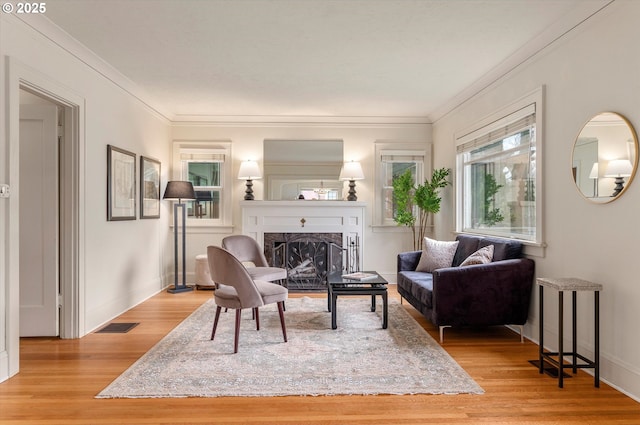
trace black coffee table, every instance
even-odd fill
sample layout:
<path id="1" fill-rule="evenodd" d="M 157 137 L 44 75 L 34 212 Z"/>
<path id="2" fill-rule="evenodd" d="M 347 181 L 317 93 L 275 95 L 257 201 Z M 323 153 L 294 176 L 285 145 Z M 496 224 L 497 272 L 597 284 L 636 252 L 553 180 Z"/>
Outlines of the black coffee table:
<path id="1" fill-rule="evenodd" d="M 337 296 L 371 295 L 371 310 L 373 313 L 376 309 L 376 303 L 375 299 L 376 295 L 381 296 L 383 301 L 383 319 L 382 328 L 387 330 L 388 322 L 388 307 L 387 286 L 388 282 L 375 271 L 368 271 L 364 273 L 377 274 L 376 278 L 364 280 L 355 280 L 342 277 L 342 272 L 339 271 L 330 273 L 327 277 L 328 297 L 327 295 L 328 305 L 328 309 L 332 315 L 332 329 L 337 329 Z"/>

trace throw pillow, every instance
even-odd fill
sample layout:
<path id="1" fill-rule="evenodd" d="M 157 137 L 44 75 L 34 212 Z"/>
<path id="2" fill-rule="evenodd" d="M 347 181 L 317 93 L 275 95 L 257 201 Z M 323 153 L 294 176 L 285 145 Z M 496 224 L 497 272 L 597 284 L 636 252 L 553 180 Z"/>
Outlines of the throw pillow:
<path id="1" fill-rule="evenodd" d="M 478 250 L 465 259 L 460 265 L 461 267 L 478 264 L 484 264 L 491 263 L 493 259 L 494 245 L 489 245 Z"/>
<path id="2" fill-rule="evenodd" d="M 439 268 L 451 267 L 455 253 L 459 243 L 458 241 L 439 241 L 424 237 L 424 247 L 416 271 L 424 272 L 428 272 L 430 273 Z"/>

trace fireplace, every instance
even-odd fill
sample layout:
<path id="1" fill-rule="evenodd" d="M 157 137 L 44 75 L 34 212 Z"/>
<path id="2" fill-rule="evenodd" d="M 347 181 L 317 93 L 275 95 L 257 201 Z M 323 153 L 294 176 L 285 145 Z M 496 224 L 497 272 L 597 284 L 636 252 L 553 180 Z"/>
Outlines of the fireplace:
<path id="1" fill-rule="evenodd" d="M 242 233 L 251 236 L 264 248 L 267 259 L 273 266 L 288 268 L 290 276 L 288 283 L 290 289 L 295 291 L 316 290 L 326 290 L 326 274 L 334 270 L 344 270 L 351 271 L 360 270 L 365 250 L 364 239 L 364 220 L 366 203 L 358 201 L 254 201 L 240 201 L 242 212 Z"/>
<path id="2" fill-rule="evenodd" d="M 264 233 L 264 240 L 265 254 L 271 266 L 286 268 L 288 273 L 287 284 L 290 291 L 325 291 L 327 273 L 343 270 L 343 249 L 342 245 L 343 235 L 339 233 Z"/>

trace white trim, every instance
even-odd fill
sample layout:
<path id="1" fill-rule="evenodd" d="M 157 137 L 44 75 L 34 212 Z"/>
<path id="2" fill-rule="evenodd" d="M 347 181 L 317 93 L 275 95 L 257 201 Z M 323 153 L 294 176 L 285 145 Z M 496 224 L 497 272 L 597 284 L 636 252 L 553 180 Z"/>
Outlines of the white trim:
<path id="1" fill-rule="evenodd" d="M 85 134 L 84 123 L 85 99 L 70 89 L 59 84 L 44 74 L 25 65 L 11 57 L 7 57 L 7 92 L 6 115 L 8 162 L 8 182 L 11 187 L 11 196 L 8 200 L 8 213 L 3 224 L 7 230 L 4 240 L 8 241 L 4 257 L 6 293 L 5 308 L 7 312 L 5 326 L 0 332 L 5 334 L 7 353 L 7 364 L 0 365 L 0 370 L 6 370 L 8 375 L 0 377 L 0 381 L 19 372 L 19 325 L 20 309 L 19 292 L 20 288 L 19 271 L 19 202 L 20 192 L 19 169 L 19 123 L 20 89 L 25 87 L 47 98 L 71 111 L 70 129 L 71 133 L 70 150 L 62 160 L 71 165 L 70 169 L 65 169 L 66 192 L 73 211 L 69 217 L 63 216 L 72 235 L 63 248 L 67 253 L 65 257 L 65 277 L 62 282 L 65 305 L 61 319 L 62 338 L 76 338 L 84 335 L 85 306 L 84 302 L 85 276 L 84 264 L 85 210 L 84 200 L 85 182 Z"/>
<path id="2" fill-rule="evenodd" d="M 535 245 L 544 246 L 544 222 L 543 218 L 544 208 L 543 198 L 544 198 L 543 186 L 544 164 L 544 108 L 545 86 L 542 86 L 522 96 L 510 104 L 492 113 L 473 124 L 461 130 L 454 132 L 455 145 L 461 145 L 489 129 L 495 128 L 496 123 L 508 123 L 520 117 L 532 108 L 535 110 L 536 138 L 535 144 L 536 148 L 536 179 L 535 183 L 536 221 L 536 240 L 525 240 Z M 457 178 L 455 182 L 456 194 L 454 200 L 453 217 L 457 233 L 463 233 L 463 218 L 458 206 L 462 205 L 464 193 L 463 189 L 464 183 L 459 172 L 463 165 L 461 154 L 456 154 L 456 174 Z M 498 237 L 505 237 L 503 234 Z"/>
<path id="3" fill-rule="evenodd" d="M 304 116 L 284 115 L 280 116 L 260 115 L 239 115 L 235 116 L 225 115 L 181 115 L 177 114 L 173 118 L 172 124 L 176 126 L 183 125 L 187 125 L 191 127 L 199 125 L 207 126 L 212 124 L 226 126 L 254 125 L 258 124 L 262 126 L 269 124 L 281 125 L 300 124 L 306 127 L 310 124 L 327 125 L 335 126 L 337 124 L 342 124 L 347 126 L 380 125 L 386 126 L 391 125 L 420 125 L 431 124 L 430 120 L 426 117 L 400 116 L 391 117 L 373 116 Z"/>
<path id="4" fill-rule="evenodd" d="M 233 177 L 232 144 L 230 140 L 205 140 L 201 139 L 193 140 L 177 139 L 172 142 L 173 149 L 172 162 L 172 180 L 182 180 L 181 151 L 184 149 L 197 151 L 199 153 L 204 153 L 223 154 L 225 158 L 223 165 L 223 172 L 221 179 L 222 206 L 220 219 L 186 219 L 186 227 L 200 227 L 211 228 L 220 227 L 222 233 L 232 226 L 233 182 Z"/>
<path id="5" fill-rule="evenodd" d="M 423 156 L 422 176 L 418 176 L 419 179 L 423 179 L 432 172 L 431 142 L 425 142 L 424 144 L 413 142 L 394 142 L 386 140 L 378 140 L 374 142 L 375 155 L 374 158 L 375 176 L 374 185 L 374 206 L 372 214 L 372 224 L 378 228 L 383 227 L 391 227 L 396 226 L 396 222 L 392 223 L 385 219 L 383 215 L 383 197 L 381 192 L 384 186 L 383 181 L 383 177 L 382 157 L 387 155 L 406 156 Z"/>

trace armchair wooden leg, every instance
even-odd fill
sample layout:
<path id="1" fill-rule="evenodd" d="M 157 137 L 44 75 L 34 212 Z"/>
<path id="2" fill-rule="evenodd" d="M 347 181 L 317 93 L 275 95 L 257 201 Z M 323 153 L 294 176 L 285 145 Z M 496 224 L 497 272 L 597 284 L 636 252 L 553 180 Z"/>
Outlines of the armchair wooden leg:
<path id="1" fill-rule="evenodd" d="M 239 308 L 237 309 L 236 310 L 236 320 L 235 327 L 234 348 L 234 354 L 238 352 L 238 347 L 239 335 L 241 320 L 241 309 Z"/>
<path id="2" fill-rule="evenodd" d="M 211 340 L 215 339 L 214 338 L 217 327 L 218 322 L 221 310 L 221 306 L 217 306 L 216 313 L 213 326 L 211 337 Z"/>
<path id="3" fill-rule="evenodd" d="M 284 342 L 287 342 L 286 325 L 285 326 L 284 315 L 284 302 L 279 302 L 277 303 L 281 324 L 282 330 L 283 332 Z"/>

